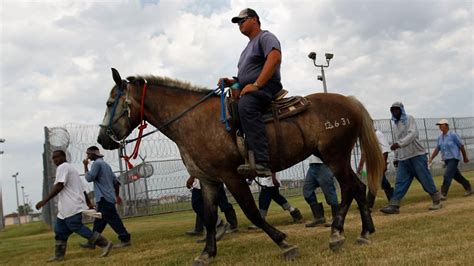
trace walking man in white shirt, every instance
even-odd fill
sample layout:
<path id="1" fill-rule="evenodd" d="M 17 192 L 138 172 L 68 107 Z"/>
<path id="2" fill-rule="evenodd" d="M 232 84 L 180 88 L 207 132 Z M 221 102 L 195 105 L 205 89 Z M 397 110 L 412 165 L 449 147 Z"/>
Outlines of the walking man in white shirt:
<path id="1" fill-rule="evenodd" d="M 54 163 L 57 167 L 55 180 L 53 188 L 47 197 L 36 204 L 36 209 L 40 209 L 50 200 L 58 195 L 58 213 L 54 227 L 56 244 L 55 245 L 55 256 L 47 261 L 63 261 L 66 251 L 68 238 L 72 233 L 76 233 L 85 238 L 90 242 L 104 249 L 100 257 L 104 257 L 108 255 L 113 245 L 111 241 L 109 241 L 98 232 L 93 232 L 82 223 L 82 211 L 87 210 L 91 205 L 85 192 L 84 187 L 77 170 L 66 162 L 66 153 L 60 149 L 53 152 L 52 158 Z"/>

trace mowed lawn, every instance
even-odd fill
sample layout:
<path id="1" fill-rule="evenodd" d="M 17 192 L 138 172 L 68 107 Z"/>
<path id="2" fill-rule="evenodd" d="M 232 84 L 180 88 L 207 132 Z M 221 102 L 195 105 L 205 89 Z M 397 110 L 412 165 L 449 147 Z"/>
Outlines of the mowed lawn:
<path id="1" fill-rule="evenodd" d="M 457 183 L 453 181 L 448 198 L 440 211 L 428 211 L 431 201 L 430 197 L 424 192 L 418 182 L 414 182 L 402 203 L 400 215 L 384 215 L 377 210 L 387 203 L 382 192 L 379 192 L 373 216 L 377 231 L 370 237 L 372 244 L 364 246 L 355 245 L 355 241 L 361 229 L 360 217 L 354 202 L 347 216 L 345 230 L 346 241 L 344 246 L 339 252 L 331 252 L 328 247 L 329 227 L 305 228 L 303 224 L 290 224 L 291 219 L 288 213 L 282 210 L 273 202 L 267 220 L 288 235 L 288 241 L 299 246 L 300 256 L 290 263 L 294 265 L 459 265 L 474 265 L 474 196 L 463 198 L 464 189 Z M 107 258 L 98 258 L 100 249 L 91 251 L 80 249 L 78 244 L 85 240 L 76 235 L 72 235 L 68 242 L 66 261 L 58 264 L 77 265 L 189 265 L 202 249 L 204 245 L 195 243 L 198 238 L 185 236 L 184 232 L 194 226 L 194 213 L 188 211 L 176 213 L 127 219 L 123 220 L 132 235 L 133 244 L 130 248 L 113 250 Z M 246 229 L 249 224 L 239 207 L 235 206 L 239 220 L 239 233 L 225 235 L 218 243 L 218 255 L 212 264 L 217 265 L 285 265 L 289 263 L 282 260 L 279 248 L 262 231 L 250 231 Z M 42 223 L 38 222 L 20 226 L 8 226 L 5 231 L 0 232 L 0 265 L 42 265 L 54 253 L 54 233 Z M 310 210 L 302 196 L 288 198 L 290 202 L 301 210 L 306 220 L 311 220 Z M 104 235 L 115 242 L 118 241 L 115 234 L 107 227 Z M 474 185 L 474 171 L 464 174 Z M 440 186 L 442 177 L 435 177 L 436 185 Z M 330 214 L 329 207 L 325 204 L 327 217 Z"/>

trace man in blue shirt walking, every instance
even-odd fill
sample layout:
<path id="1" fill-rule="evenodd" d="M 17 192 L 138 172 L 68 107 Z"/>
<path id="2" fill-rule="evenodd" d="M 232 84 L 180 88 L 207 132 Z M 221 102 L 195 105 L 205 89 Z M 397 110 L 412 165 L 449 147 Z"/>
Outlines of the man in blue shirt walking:
<path id="1" fill-rule="evenodd" d="M 441 200 L 446 200 L 449 188 L 453 179 L 460 183 L 466 191 L 465 196 L 469 196 L 473 194 L 471 184 L 460 172 L 458 168 L 458 164 L 461 159 L 461 152 L 462 154 L 464 163 L 468 163 L 469 161 L 464 147 L 458 135 L 454 132 L 449 130 L 449 124 L 447 119 L 441 119 L 437 124 L 442 133 L 438 138 L 436 147 L 429 160 L 429 164 L 431 164 L 433 160 L 441 150 L 442 159 L 445 163 L 446 167 L 443 177 L 443 183 L 441 187 L 441 194 L 442 192 Z"/>
<path id="2" fill-rule="evenodd" d="M 103 160 L 103 156 L 100 152 L 98 147 L 92 146 L 87 149 L 87 158 L 83 160 L 86 181 L 94 183 L 94 191 L 97 211 L 102 213 L 102 219 L 97 218 L 94 220 L 93 231 L 102 233 L 108 223 L 117 234 L 121 242 L 113 246 L 117 248 L 129 246 L 131 245 L 130 236 L 125 227 L 116 209 L 115 204 L 121 204 L 122 200 L 119 195 L 120 184 L 117 179 L 110 166 Z M 88 243 L 80 245 L 84 248 L 95 248 L 95 246 Z M 94 161 L 90 170 L 88 168 L 89 160 Z"/>

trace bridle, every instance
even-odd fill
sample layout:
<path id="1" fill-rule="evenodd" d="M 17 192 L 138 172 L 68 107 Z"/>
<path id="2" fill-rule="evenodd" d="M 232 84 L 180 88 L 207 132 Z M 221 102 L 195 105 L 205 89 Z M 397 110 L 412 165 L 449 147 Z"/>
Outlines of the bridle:
<path id="1" fill-rule="evenodd" d="M 128 124 L 131 129 L 130 110 L 129 88 L 127 88 L 125 95 L 125 106 L 120 116 L 114 119 L 115 113 L 120 99 L 124 94 L 124 86 L 128 86 L 129 82 L 125 80 L 122 81 L 119 87 L 117 87 L 118 92 L 115 98 L 108 125 L 100 125 L 101 127 L 106 128 L 106 133 L 110 139 L 119 144 L 123 148 L 126 144 L 137 141 L 130 157 L 125 154 L 121 155 L 128 164 L 129 170 L 134 166 L 130 163 L 130 159 L 136 159 L 138 155 L 138 152 L 141 141 L 143 137 L 150 135 L 167 127 L 206 100 L 211 96 L 219 93 L 220 91 L 223 100 L 224 93 L 224 89 L 223 85 L 211 91 L 203 97 L 201 99 L 154 130 L 143 134 L 144 129 L 148 126 L 144 118 L 144 105 L 145 97 L 148 86 L 147 82 L 144 78 L 144 83 L 141 97 L 140 112 L 140 124 L 138 127 L 139 131 L 138 135 L 135 139 L 126 140 L 126 136 L 120 140 L 116 135 L 112 127 L 112 125 L 124 116 L 126 116 Z M 224 122 L 228 122 L 226 118 Z"/>
<path id="2" fill-rule="evenodd" d="M 123 79 L 120 85 L 121 86 L 117 86 L 117 93 L 114 100 L 108 124 L 107 125 L 101 124 L 100 127 L 102 128 L 106 128 L 106 133 L 109 138 L 122 146 L 126 137 L 119 139 L 111 126 L 114 124 L 120 119 L 125 116 L 129 125 L 131 125 L 130 116 L 130 102 L 128 90 L 125 94 L 126 100 L 125 98 L 124 105 L 125 105 L 121 114 L 114 119 L 116 111 L 120 101 L 120 99 L 124 94 L 125 89 L 123 87 L 128 86 L 128 82 Z"/>

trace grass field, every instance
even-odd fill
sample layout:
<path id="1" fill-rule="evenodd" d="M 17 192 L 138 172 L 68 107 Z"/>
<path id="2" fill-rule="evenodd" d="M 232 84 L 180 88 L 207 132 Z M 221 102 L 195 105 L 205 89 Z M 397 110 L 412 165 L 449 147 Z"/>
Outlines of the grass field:
<path id="1" fill-rule="evenodd" d="M 329 228 L 321 227 L 305 229 L 304 224 L 290 224 L 290 215 L 272 203 L 267 220 L 278 228 L 288 234 L 288 241 L 299 246 L 300 256 L 290 264 L 295 265 L 474 265 L 474 196 L 462 197 L 464 191 L 458 183 L 453 182 L 447 200 L 440 211 L 427 211 L 431 203 L 430 197 L 421 189 L 419 182 L 415 181 L 403 201 L 400 214 L 388 216 L 374 210 L 373 217 L 377 232 L 370 237 L 372 244 L 364 246 L 355 245 L 355 241 L 361 229 L 360 217 L 354 203 L 348 213 L 345 225 L 346 244 L 339 252 L 331 252 L 328 247 Z M 184 232 L 192 228 L 194 223 L 194 214 L 189 211 L 176 213 L 128 219 L 124 220 L 126 226 L 132 235 L 133 246 L 125 249 L 113 250 L 108 258 L 97 258 L 101 251 L 97 249 L 93 251 L 80 249 L 78 245 L 85 240 L 76 235 L 72 235 L 68 242 L 66 261 L 58 264 L 77 265 L 189 265 L 202 249 L 204 245 L 195 243 L 198 238 L 185 236 Z M 262 231 L 249 231 L 245 228 L 250 224 L 238 206 L 236 209 L 239 220 L 239 233 L 225 235 L 218 245 L 218 256 L 211 262 L 215 265 L 285 265 L 290 263 L 283 261 L 278 247 Z M 0 265 L 42 265 L 54 252 L 54 233 L 42 223 L 37 222 L 19 226 L 10 226 L 0 233 Z M 289 198 L 289 202 L 301 210 L 306 220 L 310 220 L 310 209 L 301 196 Z M 376 203 L 376 210 L 387 203 L 380 191 Z M 115 234 L 108 227 L 104 234 L 114 242 L 118 241 Z M 465 175 L 474 185 L 474 171 Z M 436 185 L 440 185 L 442 177 L 435 177 Z M 326 205 L 326 215 L 330 212 Z"/>

